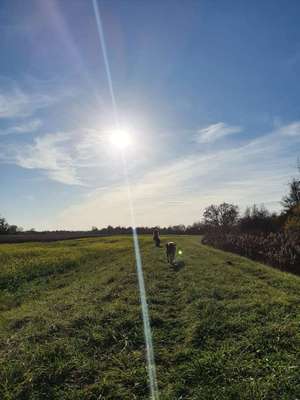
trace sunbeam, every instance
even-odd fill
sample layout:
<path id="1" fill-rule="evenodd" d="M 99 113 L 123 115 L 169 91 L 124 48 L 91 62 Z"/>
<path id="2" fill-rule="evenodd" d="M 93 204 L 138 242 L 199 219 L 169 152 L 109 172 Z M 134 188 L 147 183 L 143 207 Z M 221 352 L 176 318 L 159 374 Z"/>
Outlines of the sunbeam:
<path id="1" fill-rule="evenodd" d="M 105 39 L 101 20 L 100 11 L 98 5 L 97 0 L 93 0 L 93 6 L 98 30 L 99 38 L 103 55 L 109 88 L 111 97 L 115 120 L 116 130 L 111 138 L 113 143 L 117 145 L 120 148 L 122 155 L 124 171 L 124 176 L 127 188 L 128 204 L 130 210 L 133 240 L 135 255 L 139 290 L 142 313 L 144 333 L 146 347 L 147 365 L 151 400 L 159 400 L 159 393 L 157 381 L 155 360 L 152 336 L 147 299 L 143 273 L 142 262 L 138 238 L 135 222 L 134 211 L 130 185 L 127 168 L 127 164 L 124 153 L 124 149 L 130 144 L 131 138 L 127 133 L 119 128 L 119 123 L 116 99 L 114 91 L 108 57 L 107 55 Z"/>
<path id="2" fill-rule="evenodd" d="M 94 12 L 96 20 L 98 33 L 102 51 L 104 62 L 107 77 L 112 103 L 115 121 L 116 126 L 118 129 L 119 125 L 118 116 L 116 101 L 112 80 L 110 67 L 108 58 L 107 53 L 105 39 L 103 29 L 99 7 L 97 1 L 98 0 L 93 0 L 93 4 Z"/>

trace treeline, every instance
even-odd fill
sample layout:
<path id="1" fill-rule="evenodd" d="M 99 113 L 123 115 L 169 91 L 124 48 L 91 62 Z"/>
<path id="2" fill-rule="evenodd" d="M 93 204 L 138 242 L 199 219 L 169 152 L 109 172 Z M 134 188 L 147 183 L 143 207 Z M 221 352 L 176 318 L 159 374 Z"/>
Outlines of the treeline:
<path id="1" fill-rule="evenodd" d="M 300 274 L 300 181 L 295 178 L 289 185 L 289 192 L 282 200 L 282 208 L 281 214 L 271 213 L 263 206 L 254 205 L 247 208 L 241 217 L 238 206 L 232 204 L 224 203 L 217 205 L 212 205 L 206 208 L 203 215 L 205 232 L 203 240 L 203 244 L 208 244 L 220 249 L 233 252 L 268 264 L 290 272 Z"/>
<path id="2" fill-rule="evenodd" d="M 40 235 L 56 235 L 86 235 L 90 234 L 95 235 L 109 235 L 132 234 L 132 228 L 128 227 L 116 226 L 114 227 L 110 225 L 106 227 L 100 228 L 93 226 L 90 230 L 82 231 L 55 230 L 51 231 L 37 231 L 33 228 L 25 231 L 22 227 L 18 227 L 15 225 L 10 225 L 6 222 L 5 218 L 1 217 L 0 220 L 4 221 L 0 226 L 0 234 L 11 235 L 33 236 Z M 191 225 L 185 226 L 183 224 L 165 227 L 159 227 L 160 234 L 192 234 L 199 235 L 204 234 L 205 230 L 205 225 L 200 222 L 196 222 Z M 149 227 L 144 226 L 136 228 L 138 234 L 152 234 L 154 230 L 158 226 Z"/>
<path id="3" fill-rule="evenodd" d="M 141 226 L 143 227 L 137 227 L 136 230 L 138 234 L 152 234 L 154 230 L 158 227 L 161 235 L 168 234 L 191 234 L 200 235 L 205 233 L 205 226 L 202 222 L 197 222 L 193 224 L 186 226 L 182 224 L 178 225 L 171 226 L 165 227 L 159 227 L 155 226 L 151 227 Z M 96 233 L 108 235 L 117 234 L 132 234 L 132 227 L 123 227 L 119 226 L 113 227 L 114 226 L 109 226 L 99 229 L 93 226 L 91 232 Z"/>
<path id="4" fill-rule="evenodd" d="M 0 226 L 0 243 L 16 243 L 37 241 L 48 242 L 52 241 L 74 239 L 79 238 L 103 236 L 128 234 L 132 234 L 132 228 L 119 226 L 114 227 L 110 225 L 102 228 L 93 227 L 89 230 L 83 231 L 55 230 L 56 231 L 36 231 L 35 229 L 25 230 L 15 225 L 9 225 L 4 218 L 1 218 L 2 222 Z M 205 228 L 203 223 L 198 222 L 191 225 L 185 226 L 184 224 L 165 227 L 159 227 L 160 234 L 177 234 L 203 235 L 205 231 Z M 136 229 L 138 234 L 152 234 L 156 226 L 154 227 L 139 227 Z"/>

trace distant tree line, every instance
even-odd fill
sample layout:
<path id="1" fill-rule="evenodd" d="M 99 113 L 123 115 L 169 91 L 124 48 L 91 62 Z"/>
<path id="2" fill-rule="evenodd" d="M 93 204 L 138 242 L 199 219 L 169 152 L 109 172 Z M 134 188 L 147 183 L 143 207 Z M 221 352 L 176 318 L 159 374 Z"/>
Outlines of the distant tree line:
<path id="1" fill-rule="evenodd" d="M 294 211 L 288 213 L 284 212 L 278 214 L 274 212 L 272 213 L 263 205 L 256 205 L 248 206 L 242 215 L 240 215 L 239 207 L 235 205 L 226 203 L 223 203 L 219 205 L 212 205 L 206 208 L 203 214 L 203 225 L 205 233 L 213 231 L 224 232 L 231 231 L 229 232 L 253 233 L 265 233 L 276 232 L 282 230 L 289 219 L 293 216 Z"/>
<path id="2" fill-rule="evenodd" d="M 37 231 L 34 229 L 26 230 L 26 231 L 22 228 L 15 225 L 10 225 L 6 222 L 5 218 L 0 218 L 0 234 L 13 234 L 32 235 L 56 233 L 65 234 L 71 233 L 86 234 L 90 233 L 93 235 L 111 235 L 132 234 L 132 228 L 128 226 L 129 227 L 116 226 L 114 227 L 110 225 L 106 227 L 100 228 L 94 226 L 88 231 L 71 231 L 67 230 Z M 165 227 L 159 227 L 160 234 L 196 234 L 200 235 L 205 233 L 205 225 L 200 222 L 196 222 L 191 225 L 185 226 L 183 224 Z M 152 234 L 154 229 L 158 226 L 149 227 L 143 226 L 141 227 L 137 227 L 138 234 Z"/>
<path id="3" fill-rule="evenodd" d="M 158 227 L 161 234 L 196 234 L 200 235 L 205 233 L 205 224 L 200 222 L 196 222 L 191 225 L 186 226 L 183 224 L 165 227 Z M 132 234 L 132 227 L 127 227 L 115 226 L 117 227 L 109 226 L 100 229 L 94 226 L 91 230 L 91 232 L 95 233 L 111 235 L 114 234 Z M 136 229 L 138 234 L 152 234 L 154 230 L 158 226 L 145 227 L 147 226 L 143 226 Z"/>

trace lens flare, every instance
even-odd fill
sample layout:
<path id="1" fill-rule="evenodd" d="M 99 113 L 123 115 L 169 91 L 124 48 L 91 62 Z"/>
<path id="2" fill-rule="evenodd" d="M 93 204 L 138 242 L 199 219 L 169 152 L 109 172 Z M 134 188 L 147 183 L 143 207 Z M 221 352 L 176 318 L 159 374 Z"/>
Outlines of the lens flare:
<path id="1" fill-rule="evenodd" d="M 130 134 L 127 131 L 123 130 L 117 130 L 111 133 L 109 138 L 112 145 L 122 150 L 127 148 L 128 147 L 132 144 L 132 138 Z"/>
<path id="2" fill-rule="evenodd" d="M 159 393 L 157 381 L 156 368 L 151 328 L 146 293 L 143 273 L 141 256 L 139 246 L 138 237 L 135 225 L 133 205 L 126 163 L 125 155 L 123 150 L 131 143 L 131 137 L 123 131 L 116 131 L 111 137 L 112 143 L 120 148 L 123 157 L 124 171 L 124 175 L 127 186 L 128 198 L 128 202 L 131 215 L 132 225 L 133 240 L 136 262 L 136 266 L 138 278 L 138 284 L 139 288 L 145 339 L 147 360 L 147 365 L 151 400 L 159 400 Z M 112 80 L 109 63 L 106 50 L 106 46 L 102 24 L 97 0 L 93 0 L 93 5 L 98 31 L 101 46 L 104 59 L 105 66 L 112 102 L 115 118 L 115 126 L 120 127 L 119 123 L 116 100 L 113 88 Z"/>
<path id="3" fill-rule="evenodd" d="M 180 255 L 184 254 L 183 253 L 182 250 L 179 250 L 178 253 Z"/>

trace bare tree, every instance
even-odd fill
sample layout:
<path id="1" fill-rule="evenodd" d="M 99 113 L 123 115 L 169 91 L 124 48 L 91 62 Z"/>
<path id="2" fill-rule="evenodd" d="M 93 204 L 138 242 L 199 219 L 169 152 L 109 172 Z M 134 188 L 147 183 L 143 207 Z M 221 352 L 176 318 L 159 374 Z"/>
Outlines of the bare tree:
<path id="1" fill-rule="evenodd" d="M 217 227 L 228 228 L 233 226 L 238 222 L 239 211 L 238 206 L 224 202 L 219 205 L 211 205 L 205 209 L 203 215 L 205 224 L 213 227 Z"/>

